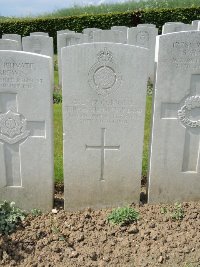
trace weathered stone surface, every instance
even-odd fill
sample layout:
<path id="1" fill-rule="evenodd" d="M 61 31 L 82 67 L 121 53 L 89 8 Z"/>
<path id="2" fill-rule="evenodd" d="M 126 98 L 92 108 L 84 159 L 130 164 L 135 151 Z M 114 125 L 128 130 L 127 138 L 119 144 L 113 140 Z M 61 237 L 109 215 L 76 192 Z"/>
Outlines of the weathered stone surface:
<path id="1" fill-rule="evenodd" d="M 7 39 L 14 40 L 18 42 L 19 42 L 20 46 L 20 51 L 21 49 L 21 44 L 22 46 L 21 41 L 21 35 L 15 34 L 3 34 L 2 37 L 2 39 Z"/>
<path id="2" fill-rule="evenodd" d="M 57 46 L 58 64 L 59 79 L 59 83 L 61 86 L 62 78 L 62 73 L 61 56 L 61 49 L 64 47 L 72 45 L 84 43 L 88 43 L 89 41 L 89 36 L 85 34 L 80 33 L 76 33 L 71 32 L 69 33 L 58 34 L 57 37 Z"/>
<path id="3" fill-rule="evenodd" d="M 196 30 L 195 26 L 190 24 L 185 24 L 181 22 L 168 22 L 164 24 L 162 28 L 162 34 L 172 33 L 172 32 L 189 31 Z"/>
<path id="4" fill-rule="evenodd" d="M 31 36 L 24 37 L 23 36 L 22 41 L 23 50 L 27 52 L 36 53 L 48 56 L 50 56 L 52 59 L 54 55 L 53 46 L 53 38 L 51 37 L 46 36 L 42 35 L 33 35 Z"/>
<path id="5" fill-rule="evenodd" d="M 199 30 L 198 27 L 199 22 L 200 24 L 200 20 L 196 20 L 192 21 L 192 26 L 194 26 L 194 30 Z"/>
<path id="6" fill-rule="evenodd" d="M 147 48 L 149 49 L 148 71 L 148 76 L 153 83 L 154 81 L 155 61 L 155 51 L 156 37 L 158 34 L 158 29 L 152 26 L 145 26 L 148 24 L 142 24 L 138 27 L 129 28 L 128 31 L 128 44 L 134 45 Z"/>
<path id="7" fill-rule="evenodd" d="M 127 38 L 124 34 L 124 32 L 116 30 L 103 30 L 99 31 L 95 31 L 93 34 L 93 41 L 96 42 L 106 42 L 119 43 L 123 43 L 123 44 L 127 43 Z"/>
<path id="8" fill-rule="evenodd" d="M 49 34 L 46 32 L 32 32 L 31 31 L 30 36 L 40 35 L 41 36 L 47 36 L 48 38 Z"/>
<path id="9" fill-rule="evenodd" d="M 12 50 L 21 51 L 21 46 L 19 42 L 14 40 L 8 39 L 0 39 L 0 50 Z"/>
<path id="10" fill-rule="evenodd" d="M 142 156 L 146 90 L 148 50 L 144 48 L 120 44 L 106 43 L 90 43 L 62 48 L 63 87 L 63 103 L 64 159 L 65 203 L 65 210 L 81 209 L 87 207 L 95 207 L 115 206 L 135 202 L 139 202 Z"/>
<path id="11" fill-rule="evenodd" d="M 125 26 L 113 26 L 112 25 L 111 30 L 116 30 L 122 32 L 123 32 L 124 37 L 123 37 L 126 41 L 127 44 L 127 38 L 128 30 L 129 28 Z"/>
<path id="12" fill-rule="evenodd" d="M 200 32 L 196 31 L 190 32 L 184 32 L 162 35 L 159 39 L 159 46 L 157 59 L 157 69 L 155 91 L 155 97 L 152 136 L 150 165 L 149 176 L 149 203 L 184 201 L 200 200 L 200 189 L 199 174 L 200 170 L 199 159 L 200 118 L 199 108 L 200 106 L 200 49 L 199 45 Z"/>
<path id="13" fill-rule="evenodd" d="M 86 28 L 83 30 L 83 34 L 87 34 L 89 37 L 88 41 L 89 40 L 91 42 L 93 42 L 93 33 L 94 31 L 98 31 L 102 29 L 96 28 Z"/>
<path id="14" fill-rule="evenodd" d="M 53 142 L 52 119 L 52 85 L 51 78 L 52 76 L 51 61 L 49 57 L 24 52 L 10 51 L 0 51 L 0 152 L 0 201 L 8 200 L 15 202 L 17 206 L 27 210 L 35 208 L 43 210 L 51 210 L 53 202 Z"/>

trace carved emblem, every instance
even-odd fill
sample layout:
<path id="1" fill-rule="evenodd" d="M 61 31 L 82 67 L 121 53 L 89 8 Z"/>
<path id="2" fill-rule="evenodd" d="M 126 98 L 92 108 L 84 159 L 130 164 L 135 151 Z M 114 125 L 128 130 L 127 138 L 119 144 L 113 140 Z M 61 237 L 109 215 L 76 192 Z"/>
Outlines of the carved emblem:
<path id="1" fill-rule="evenodd" d="M 138 32 L 138 33 L 136 37 L 136 40 L 137 44 L 142 45 L 146 45 L 149 40 L 149 35 L 147 31 L 142 31 Z"/>
<path id="2" fill-rule="evenodd" d="M 192 109 L 200 107 L 200 95 L 198 95 L 189 97 L 185 100 L 185 104 L 182 106 L 180 110 L 178 110 L 178 117 L 181 123 L 185 126 L 187 126 L 193 128 L 200 127 L 200 120 L 190 120 L 188 116 Z"/>
<path id="3" fill-rule="evenodd" d="M 90 87 L 96 90 L 98 94 L 104 96 L 108 95 L 120 87 L 121 83 L 121 76 L 118 70 L 117 66 L 114 62 L 112 53 L 105 47 L 104 49 L 99 52 L 97 56 L 98 60 L 92 67 L 89 72 L 89 80 L 88 80 Z"/>
<path id="4" fill-rule="evenodd" d="M 9 144 L 13 144 L 18 142 L 22 140 L 23 139 L 27 138 L 30 133 L 31 132 L 27 130 L 27 124 L 26 120 L 21 114 L 17 113 L 15 113 L 9 110 L 7 113 L 1 114 L 0 115 L 0 142 L 1 140 Z"/>

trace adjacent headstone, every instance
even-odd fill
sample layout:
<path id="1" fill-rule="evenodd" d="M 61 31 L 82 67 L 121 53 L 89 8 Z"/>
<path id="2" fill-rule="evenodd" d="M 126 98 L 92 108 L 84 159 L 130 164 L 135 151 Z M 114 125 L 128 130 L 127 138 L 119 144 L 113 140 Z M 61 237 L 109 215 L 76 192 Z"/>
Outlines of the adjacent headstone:
<path id="1" fill-rule="evenodd" d="M 3 34 L 2 37 L 2 39 L 7 39 L 14 40 L 18 42 L 19 42 L 20 46 L 20 51 L 21 49 L 21 35 L 15 34 Z"/>
<path id="2" fill-rule="evenodd" d="M 93 34 L 93 41 L 96 42 L 106 42 L 119 43 L 123 43 L 123 44 L 127 43 L 127 38 L 122 31 L 112 30 L 102 30 L 100 31 L 95 31 Z"/>
<path id="3" fill-rule="evenodd" d="M 200 164 L 199 160 L 200 118 L 200 51 L 199 43 L 200 37 L 200 32 L 195 31 L 183 32 L 164 35 L 159 37 L 158 63 L 157 68 L 153 122 L 149 179 L 148 183 L 149 187 L 148 191 L 150 203 L 164 203 L 200 200 Z"/>
<path id="4" fill-rule="evenodd" d="M 83 34 L 87 34 L 89 37 L 88 41 L 89 40 L 91 42 L 93 42 L 93 32 L 95 31 L 99 31 L 100 30 L 101 32 L 101 29 L 97 28 L 86 28 L 83 30 Z"/>
<path id="5" fill-rule="evenodd" d="M 175 32 L 186 31 L 190 31 L 195 30 L 195 26 L 194 26 L 190 24 L 185 24 L 181 22 L 168 22 L 164 24 L 162 28 L 162 34 L 165 34 Z"/>
<path id="6" fill-rule="evenodd" d="M 8 200 L 13 201 L 21 208 L 28 210 L 35 208 L 43 210 L 51 210 L 53 202 L 53 151 L 52 108 L 52 85 L 51 78 L 53 74 L 51 72 L 51 62 L 49 57 L 24 52 L 10 51 L 0 51 L 0 152 L 0 201 Z"/>
<path id="7" fill-rule="evenodd" d="M 46 32 L 32 32 L 31 31 L 30 36 L 40 35 L 41 36 L 47 36 L 48 38 L 49 34 Z"/>
<path id="8" fill-rule="evenodd" d="M 198 30 L 198 25 L 200 22 L 200 20 L 195 20 L 193 21 L 192 22 L 192 26 L 194 26 L 195 30 Z"/>
<path id="9" fill-rule="evenodd" d="M 21 46 L 19 42 L 14 40 L 8 39 L 0 39 L 0 50 L 12 50 L 21 51 Z"/>
<path id="10" fill-rule="evenodd" d="M 67 33 L 59 34 L 57 36 L 57 46 L 58 64 L 59 81 L 59 85 L 61 85 L 62 81 L 62 74 L 61 57 L 61 48 L 72 45 L 84 43 L 88 43 L 89 41 L 89 36 L 85 34 L 79 33 L 73 33 L 69 32 L 71 33 Z"/>
<path id="11" fill-rule="evenodd" d="M 128 31 L 128 44 L 134 45 L 147 48 L 149 49 L 148 71 L 148 76 L 153 83 L 154 81 L 155 61 L 155 49 L 156 37 L 158 34 L 158 29 L 154 27 L 144 26 L 145 25 L 137 27 L 129 28 Z"/>
<path id="12" fill-rule="evenodd" d="M 69 33 L 75 33 L 75 32 L 68 29 L 64 29 L 66 30 L 61 30 L 57 31 L 57 36 L 58 34 Z"/>
<path id="13" fill-rule="evenodd" d="M 111 29 L 112 30 L 120 31 L 123 32 L 124 36 L 124 38 L 126 41 L 127 44 L 127 33 L 129 28 L 125 26 L 112 26 Z"/>
<path id="14" fill-rule="evenodd" d="M 54 55 L 53 46 L 53 39 L 54 38 L 41 35 L 34 35 L 30 36 L 27 36 L 22 38 L 22 42 L 23 50 L 27 52 L 37 53 L 40 54 L 48 56 L 50 56 L 52 59 Z"/>
<path id="15" fill-rule="evenodd" d="M 137 27 L 154 27 L 155 29 L 156 25 L 154 24 L 138 24 Z"/>
<path id="16" fill-rule="evenodd" d="M 64 165 L 65 201 L 65 209 L 70 210 L 75 210 L 89 207 L 100 207 L 115 206 L 135 202 L 139 203 L 142 156 L 146 90 L 148 50 L 143 48 L 121 44 L 105 43 L 91 43 L 68 47 L 62 49 L 63 89 Z"/>

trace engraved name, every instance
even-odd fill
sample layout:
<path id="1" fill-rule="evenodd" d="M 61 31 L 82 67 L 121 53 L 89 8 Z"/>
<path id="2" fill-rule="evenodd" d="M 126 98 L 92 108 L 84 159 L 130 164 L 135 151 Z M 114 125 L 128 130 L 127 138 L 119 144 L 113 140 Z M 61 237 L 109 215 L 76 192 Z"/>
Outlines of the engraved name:
<path id="1" fill-rule="evenodd" d="M 94 100 L 90 102 L 89 101 L 83 102 L 79 100 L 74 100 L 72 104 L 70 105 L 65 106 L 65 109 L 68 117 L 72 117 L 82 123 L 87 122 L 99 122 L 118 123 L 125 124 L 134 119 L 138 119 L 140 118 L 142 113 L 141 109 L 138 108 L 133 105 L 131 101 L 127 100 L 128 101 L 124 100 L 120 101 L 118 100 L 102 101 Z"/>

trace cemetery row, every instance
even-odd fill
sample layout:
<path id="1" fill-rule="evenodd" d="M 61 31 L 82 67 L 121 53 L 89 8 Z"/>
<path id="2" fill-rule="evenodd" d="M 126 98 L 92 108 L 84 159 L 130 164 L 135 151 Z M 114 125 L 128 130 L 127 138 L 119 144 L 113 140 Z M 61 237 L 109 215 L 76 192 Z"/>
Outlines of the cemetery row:
<path id="1" fill-rule="evenodd" d="M 139 202 L 141 185 L 141 175 L 145 109 L 146 87 L 149 76 L 149 62 L 152 55 L 151 49 L 119 42 L 112 39 L 108 42 L 102 41 L 62 47 L 60 61 L 62 74 L 63 112 L 64 179 L 65 193 L 65 209 L 70 210 L 82 209 L 88 207 L 96 208 L 121 205 L 134 202 Z M 0 187 L 0 200 L 13 200 L 20 207 L 26 209 L 38 208 L 42 210 L 51 210 L 53 203 L 54 184 L 53 151 L 53 105 L 52 101 L 53 83 L 52 57 L 27 52 L 6 50 L 0 52 Z M 155 88 L 148 182 L 148 203 L 165 203 L 179 201 L 199 200 L 200 192 L 199 140 L 200 132 L 200 31 L 195 30 L 165 34 L 156 37 L 155 61 L 156 71 Z M 144 32 L 155 30 L 154 26 L 145 25 L 137 27 L 136 39 L 145 41 Z M 93 31 L 93 35 L 103 34 L 101 30 Z"/>
<path id="2" fill-rule="evenodd" d="M 59 84 L 61 87 L 62 79 L 61 52 L 61 48 L 71 45 L 94 42 L 108 42 L 121 43 L 140 46 L 140 47 L 144 47 L 149 49 L 148 69 L 148 76 L 151 81 L 154 82 L 154 68 L 155 46 L 156 37 L 158 34 L 158 30 L 154 24 L 140 24 L 136 27 L 129 28 L 124 26 L 114 26 L 109 30 L 103 30 L 96 28 L 87 28 L 83 30 L 83 33 L 77 33 L 73 31 L 67 30 L 61 30 L 57 32 L 57 50 L 58 60 L 59 80 Z M 53 58 L 54 53 L 53 42 L 53 38 L 48 36 L 50 34 L 43 32 L 33 32 L 28 36 L 21 38 L 21 36 L 16 34 L 3 34 L 0 40 L 0 50 L 12 50 L 23 51 L 45 55 Z M 163 25 L 162 34 L 183 31 L 200 30 L 200 20 L 196 20 L 189 24 L 185 24 L 181 22 L 168 22 Z"/>

